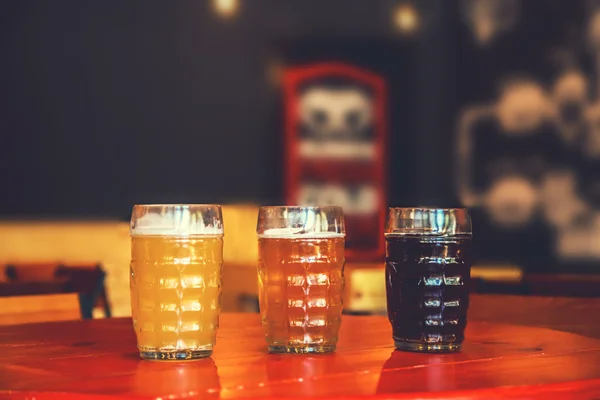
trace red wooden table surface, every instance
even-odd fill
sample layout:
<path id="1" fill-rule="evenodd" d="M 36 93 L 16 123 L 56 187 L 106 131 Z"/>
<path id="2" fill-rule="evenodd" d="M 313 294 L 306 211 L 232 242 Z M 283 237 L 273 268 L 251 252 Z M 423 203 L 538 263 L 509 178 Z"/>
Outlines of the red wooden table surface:
<path id="1" fill-rule="evenodd" d="M 375 399 L 436 398 L 487 399 L 502 398 L 587 399 L 600 398 L 600 339 L 543 327 L 480 321 L 479 315 L 472 316 L 467 329 L 467 340 L 460 354 L 419 354 L 394 351 L 387 318 L 344 316 L 338 352 L 328 355 L 268 355 L 257 314 L 223 314 L 214 357 L 200 361 L 172 362 L 142 361 L 138 356 L 130 319 L 93 320 L 0 327 L 0 399 L 99 399 L 110 398 L 143 399 L 321 397 L 357 398 L 365 395 Z M 485 302 L 501 305 L 507 316 L 512 308 L 518 316 L 520 308 L 532 307 L 531 299 L 475 296 L 474 313 L 483 314 Z M 585 300 L 565 300 L 573 310 L 585 310 Z M 564 306 L 564 318 L 577 318 L 577 313 Z M 597 326 L 596 315 L 587 315 L 586 325 Z M 536 299 L 537 303 L 559 305 L 555 300 Z M 487 316 L 493 315 L 494 310 L 488 307 Z M 550 325 L 558 323 L 555 315 Z"/>

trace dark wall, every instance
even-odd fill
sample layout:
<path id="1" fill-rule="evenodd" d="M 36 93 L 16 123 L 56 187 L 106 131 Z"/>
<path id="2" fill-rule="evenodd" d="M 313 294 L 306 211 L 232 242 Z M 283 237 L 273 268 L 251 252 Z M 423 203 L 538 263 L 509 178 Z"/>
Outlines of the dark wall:
<path id="1" fill-rule="evenodd" d="M 278 88 L 269 82 L 268 71 L 279 44 L 311 37 L 360 37 L 367 40 L 397 40 L 390 18 L 394 1 L 343 0 L 286 2 L 261 0 L 244 1 L 234 20 L 222 20 L 212 12 L 209 1 L 170 2 L 149 0 L 139 1 L 26 0 L 1 3 L 0 126 L 2 141 L 0 148 L 1 215 L 5 217 L 38 216 L 126 216 L 133 202 L 278 202 L 281 195 L 281 132 L 277 122 Z M 433 8 L 440 2 L 430 1 Z"/>
<path id="2" fill-rule="evenodd" d="M 497 101 L 503 81 L 524 75 L 540 83 L 550 96 L 560 74 L 571 68 L 582 72 L 589 90 L 584 107 L 598 105 L 598 48 L 593 48 L 587 36 L 592 15 L 600 15 L 593 2 L 556 0 L 499 1 L 495 4 L 519 4 L 517 21 L 486 44 L 479 43 L 465 17 L 465 0 L 415 0 L 422 24 L 416 35 L 401 35 L 393 24 L 395 8 L 403 2 L 390 0 L 240 0 L 241 8 L 233 19 L 222 19 L 213 12 L 210 0 L 178 1 L 150 0 L 105 1 L 89 0 L 9 0 L 0 2 L 0 218 L 75 217 L 128 218 L 132 204 L 158 202 L 248 202 L 271 204 L 282 202 L 283 174 L 281 100 L 274 67 L 317 61 L 346 61 L 383 74 L 389 86 L 389 205 L 458 206 L 455 186 L 457 122 L 471 106 L 490 105 Z M 486 209 L 474 207 L 473 216 L 479 256 L 497 261 L 513 260 L 532 269 L 547 269 L 559 259 L 557 238 L 566 236 L 537 212 L 527 226 L 506 230 L 488 223 Z M 587 168 L 574 168 L 578 186 L 599 188 L 600 155 Z M 583 221 L 594 221 L 600 210 L 598 198 L 588 199 Z M 568 253 L 586 261 L 600 257 L 592 248 L 588 254 Z M 565 229 L 581 234 L 578 215 Z M 600 237 L 600 228 L 590 228 L 590 237 Z M 488 157 L 477 149 L 475 154 L 485 162 Z M 476 162 L 470 169 L 483 170 Z"/>
<path id="3" fill-rule="evenodd" d="M 285 42 L 291 50 L 310 38 L 320 38 L 347 43 L 358 37 L 367 48 L 372 44 L 381 50 L 370 65 L 382 67 L 396 86 L 396 101 L 389 106 L 396 117 L 391 150 L 392 191 L 390 203 L 413 202 L 428 179 L 451 182 L 438 176 L 428 160 L 440 156 L 435 149 L 418 156 L 406 146 L 426 143 L 449 121 L 436 116 L 443 100 L 442 75 L 427 78 L 443 69 L 442 24 L 436 24 L 443 2 L 434 0 L 423 1 L 420 6 L 427 11 L 429 28 L 419 41 L 423 50 L 413 49 L 417 39 L 402 39 L 393 27 L 392 13 L 397 2 L 382 0 L 241 1 L 241 10 L 231 21 L 217 17 L 207 1 L 159 1 L 26 0 L 1 2 L 0 9 L 0 131 L 3 139 L 0 148 L 1 217 L 126 217 L 133 202 L 239 202 L 278 203 L 281 197 L 281 131 L 277 116 L 279 101 L 278 87 L 269 80 L 270 65 L 276 61 L 286 63 L 299 57 L 281 47 Z M 419 85 L 435 92 L 433 96 L 419 90 Z M 422 112 L 425 105 L 439 108 Z M 449 188 L 443 183 L 438 194 Z M 439 194 L 430 195 L 433 203 Z"/>

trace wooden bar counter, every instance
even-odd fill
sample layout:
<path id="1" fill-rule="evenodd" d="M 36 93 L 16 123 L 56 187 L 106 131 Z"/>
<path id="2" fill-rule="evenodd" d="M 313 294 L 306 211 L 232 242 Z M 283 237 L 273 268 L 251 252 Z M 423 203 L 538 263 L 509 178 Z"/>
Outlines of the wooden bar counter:
<path id="1" fill-rule="evenodd" d="M 420 354 L 395 351 L 387 318 L 379 316 L 344 316 L 337 353 L 325 355 L 267 355 L 259 315 L 223 313 L 215 351 L 211 358 L 197 361 L 179 362 L 144 361 L 138 357 L 130 318 L 43 323 L 0 327 L 0 399 L 54 400 L 59 399 L 130 399 L 281 398 L 286 397 L 309 398 L 435 399 L 442 398 L 479 399 L 513 398 L 526 399 L 600 399 L 600 300 L 473 295 L 466 341 L 462 352 L 454 354 Z"/>

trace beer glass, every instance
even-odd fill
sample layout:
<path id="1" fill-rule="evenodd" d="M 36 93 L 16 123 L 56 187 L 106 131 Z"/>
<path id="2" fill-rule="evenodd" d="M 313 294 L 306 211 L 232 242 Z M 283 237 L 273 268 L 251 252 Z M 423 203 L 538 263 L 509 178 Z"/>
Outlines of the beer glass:
<path id="1" fill-rule="evenodd" d="M 427 352 L 444 352 L 459 351 L 464 338 L 464 332 L 467 322 L 467 311 L 469 303 L 469 295 L 471 260 L 471 221 L 468 211 L 463 209 L 413 208 L 390 208 L 385 232 L 386 242 L 386 287 L 388 316 L 393 329 L 393 338 L 397 349 L 401 350 Z"/>
<path id="2" fill-rule="evenodd" d="M 223 228 L 221 209 L 219 205 L 138 205 L 134 206 L 130 225 L 131 249 L 130 283 L 133 324 L 141 357 L 145 359 L 168 360 L 197 359 L 210 356 L 214 347 L 220 311 Z"/>
<path id="3" fill-rule="evenodd" d="M 342 309 L 345 234 L 343 212 L 340 207 L 281 207 L 264 207 L 260 208 L 257 228 L 258 240 L 258 267 L 260 311 L 269 351 L 273 353 L 325 353 L 335 351 L 341 321 Z"/>

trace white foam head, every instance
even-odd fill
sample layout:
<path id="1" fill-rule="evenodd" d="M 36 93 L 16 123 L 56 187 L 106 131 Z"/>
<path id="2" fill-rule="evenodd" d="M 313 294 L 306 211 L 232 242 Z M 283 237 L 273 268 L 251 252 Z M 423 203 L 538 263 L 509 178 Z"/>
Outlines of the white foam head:
<path id="1" fill-rule="evenodd" d="M 191 212 L 190 209 L 181 207 L 160 213 L 147 213 L 142 216 L 135 219 L 130 228 L 130 234 L 133 236 L 154 235 L 159 236 L 187 236 L 194 235 L 217 236 L 224 234 L 223 224 L 219 221 L 211 221 L 211 224 L 206 224 L 200 212 Z"/>
<path id="2" fill-rule="evenodd" d="M 314 239 L 337 238 L 344 238 L 346 234 L 335 232 L 326 231 L 314 232 L 307 232 L 302 228 L 274 228 L 272 229 L 267 229 L 262 233 L 257 236 L 260 238 L 287 239 Z"/>

